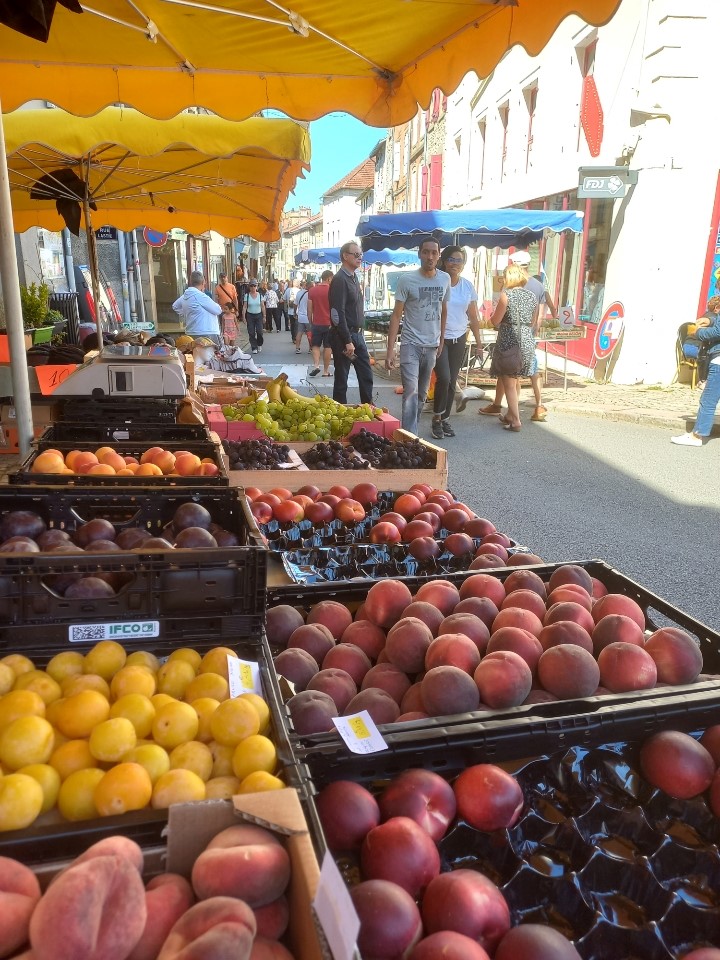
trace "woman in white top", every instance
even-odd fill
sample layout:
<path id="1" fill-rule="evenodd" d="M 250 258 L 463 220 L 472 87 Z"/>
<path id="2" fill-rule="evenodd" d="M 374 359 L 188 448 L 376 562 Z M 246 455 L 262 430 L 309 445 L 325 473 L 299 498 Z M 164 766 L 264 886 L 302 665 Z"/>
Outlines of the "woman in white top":
<path id="1" fill-rule="evenodd" d="M 480 324 L 477 306 L 477 294 L 472 284 L 461 275 L 466 263 L 465 252 L 460 246 L 448 246 L 442 254 L 437 268 L 449 274 L 451 281 L 450 297 L 447 307 L 447 319 L 445 331 L 444 348 L 437 359 L 434 370 L 436 378 L 432 422 L 432 436 L 437 439 L 456 436 L 450 423 L 449 419 L 455 392 L 457 378 L 465 355 L 468 326 L 472 329 L 476 342 L 480 342 Z"/>

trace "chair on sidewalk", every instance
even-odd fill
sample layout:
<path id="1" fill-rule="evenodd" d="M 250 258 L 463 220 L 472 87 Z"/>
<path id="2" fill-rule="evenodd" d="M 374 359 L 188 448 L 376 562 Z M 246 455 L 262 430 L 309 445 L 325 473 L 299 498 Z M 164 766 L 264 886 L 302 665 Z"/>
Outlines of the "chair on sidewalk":
<path id="1" fill-rule="evenodd" d="M 690 335 L 691 337 L 690 328 L 694 334 L 696 327 L 696 323 L 683 323 L 678 330 L 676 340 L 676 359 L 677 367 L 675 379 L 679 379 L 681 368 L 686 367 L 690 369 L 691 373 L 691 389 L 695 389 L 698 381 L 698 366 L 697 362 L 698 348 L 696 344 L 686 342 Z"/>

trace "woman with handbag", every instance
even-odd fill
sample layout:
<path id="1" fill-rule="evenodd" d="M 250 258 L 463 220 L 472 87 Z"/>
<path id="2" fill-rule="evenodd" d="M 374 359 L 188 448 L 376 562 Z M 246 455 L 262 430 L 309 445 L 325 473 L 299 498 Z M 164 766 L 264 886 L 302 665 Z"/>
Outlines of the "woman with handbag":
<path id="1" fill-rule="evenodd" d="M 534 329 L 539 309 L 537 298 L 529 291 L 523 289 L 528 280 L 523 268 L 511 263 L 504 271 L 504 285 L 491 319 L 492 325 L 498 329 L 498 337 L 492 353 L 491 375 L 496 376 L 504 389 L 508 410 L 508 415 L 498 417 L 505 430 L 519 432 L 521 428 L 519 409 L 519 378 L 531 376 L 535 357 Z"/>

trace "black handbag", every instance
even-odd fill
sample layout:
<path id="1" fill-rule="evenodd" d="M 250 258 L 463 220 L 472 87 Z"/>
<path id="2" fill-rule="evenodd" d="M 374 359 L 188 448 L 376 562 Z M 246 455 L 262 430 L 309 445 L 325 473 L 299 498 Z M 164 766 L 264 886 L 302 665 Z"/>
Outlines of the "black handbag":
<path id="1" fill-rule="evenodd" d="M 516 341 L 501 349 L 495 345 L 492 354 L 491 375 L 498 377 L 500 376 L 517 377 L 521 375 L 523 363 L 520 342 L 520 326 L 518 322 L 514 327 Z M 510 307 L 508 302 L 508 312 Z"/>

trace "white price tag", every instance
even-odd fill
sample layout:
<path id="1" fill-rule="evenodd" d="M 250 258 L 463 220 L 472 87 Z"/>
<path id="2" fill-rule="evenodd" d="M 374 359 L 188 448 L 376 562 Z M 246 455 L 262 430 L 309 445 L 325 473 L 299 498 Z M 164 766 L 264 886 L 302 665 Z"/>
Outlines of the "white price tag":
<path id="1" fill-rule="evenodd" d="M 355 715 L 332 718 L 334 724 L 351 752 L 359 754 L 369 754 L 388 749 L 387 745 L 371 717 L 367 711 L 362 711 Z"/>
<path id="2" fill-rule="evenodd" d="M 360 921 L 354 908 L 350 894 L 331 854 L 326 851 L 322 864 L 316 895 L 312 905 L 316 916 L 326 938 L 334 960 L 352 960 L 360 927 Z"/>
<path id="3" fill-rule="evenodd" d="M 228 665 L 228 677 L 230 698 L 234 698 L 246 693 L 255 693 L 262 696 L 262 687 L 258 663 L 247 661 L 228 655 L 227 659 Z"/>

